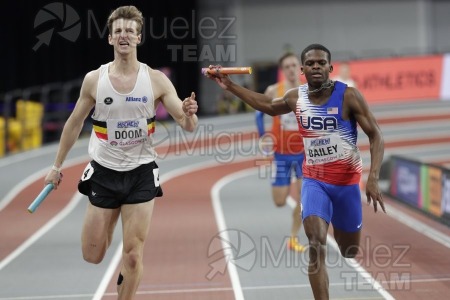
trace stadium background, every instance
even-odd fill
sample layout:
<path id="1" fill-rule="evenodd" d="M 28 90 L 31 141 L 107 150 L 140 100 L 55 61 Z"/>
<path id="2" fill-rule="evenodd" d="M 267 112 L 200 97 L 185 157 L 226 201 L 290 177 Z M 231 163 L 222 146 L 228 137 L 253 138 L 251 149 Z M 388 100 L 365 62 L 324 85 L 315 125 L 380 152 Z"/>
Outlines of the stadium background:
<path id="1" fill-rule="evenodd" d="M 353 77 L 379 119 L 387 141 L 387 149 L 382 174 L 386 194 L 407 206 L 399 206 L 410 213 L 421 212 L 413 217 L 445 233 L 441 239 L 447 242 L 441 254 L 447 258 L 429 267 L 428 274 L 450 265 L 448 258 L 448 229 L 439 225 L 450 223 L 450 143 L 449 139 L 450 125 L 450 1 L 426 0 L 367 1 L 347 0 L 337 1 L 251 0 L 209 1 L 205 0 L 169 1 L 18 1 L 3 2 L 0 12 L 2 38 L 1 55 L 3 59 L 0 86 L 0 166 L 14 165 L 16 173 L 20 171 L 20 160 L 31 151 L 53 151 L 64 123 L 74 106 L 82 79 L 86 73 L 113 59 L 112 49 L 107 43 L 106 17 L 118 5 L 134 4 L 141 9 L 145 18 L 143 41 L 138 50 L 138 59 L 152 67 L 161 69 L 171 78 L 181 99 L 193 91 L 197 92 L 200 119 L 214 127 L 214 134 L 221 134 L 222 126 L 227 130 L 228 125 L 238 131 L 253 131 L 253 112 L 200 75 L 200 68 L 216 63 L 226 66 L 252 66 L 255 72 L 250 76 L 233 76 L 235 80 L 261 92 L 278 78 L 276 59 L 286 51 L 299 52 L 310 43 L 322 43 L 331 50 L 336 75 L 343 61 L 350 65 Z M 0 204 L 0 220 L 12 220 L 14 216 L 5 197 Z M 441 295 L 448 293 L 448 270 L 439 273 L 444 287 Z M 9 187 L 19 183 L 2 179 L 3 196 L 9 193 Z M 11 242 L 3 229 L 1 251 L 5 252 Z M 362 142 L 367 173 L 367 139 Z M 160 112 L 160 121 L 172 126 L 164 112 Z M 8 278 L 1 269 L 8 263 L 3 260 L 0 264 L 0 278 Z M 40 163 L 50 166 L 51 158 L 46 156 Z M 88 119 L 83 133 L 89 134 L 90 126 Z M 426 291 L 422 290 L 417 299 L 425 299 Z M 411 234 L 409 245 L 416 243 Z M 42 166 L 29 172 L 36 172 L 46 166 Z M 13 291 L 9 296 L 23 294 Z M 426 245 L 421 251 L 430 250 Z M 37 224 L 27 223 L 31 228 Z"/>

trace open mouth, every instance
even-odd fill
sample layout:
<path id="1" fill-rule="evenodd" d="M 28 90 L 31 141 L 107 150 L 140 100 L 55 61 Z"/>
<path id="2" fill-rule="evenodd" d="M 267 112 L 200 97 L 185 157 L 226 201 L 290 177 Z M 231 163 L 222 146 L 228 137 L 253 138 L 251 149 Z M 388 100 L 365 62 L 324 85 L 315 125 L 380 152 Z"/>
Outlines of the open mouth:
<path id="1" fill-rule="evenodd" d="M 122 46 L 129 46 L 129 43 L 124 41 L 123 42 L 119 42 L 119 45 Z"/>

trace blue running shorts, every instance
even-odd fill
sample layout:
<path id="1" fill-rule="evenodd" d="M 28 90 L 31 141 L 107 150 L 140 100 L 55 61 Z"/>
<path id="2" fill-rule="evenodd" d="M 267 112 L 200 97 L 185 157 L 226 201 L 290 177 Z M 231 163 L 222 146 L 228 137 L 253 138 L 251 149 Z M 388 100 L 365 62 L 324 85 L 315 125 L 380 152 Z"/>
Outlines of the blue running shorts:
<path id="1" fill-rule="evenodd" d="M 292 169 L 294 169 L 296 174 L 296 178 L 298 179 L 302 178 L 302 165 L 304 157 L 304 154 L 281 154 L 274 152 L 274 159 L 272 165 L 272 186 L 289 186 L 291 183 L 291 179 Z"/>
<path id="2" fill-rule="evenodd" d="M 362 226 L 362 210 L 360 189 L 358 184 L 350 185 L 335 185 L 326 183 L 310 178 L 303 178 L 301 198 L 302 198 L 302 220 L 312 215 L 317 216 L 323 219 L 329 224 L 331 223 L 336 228 L 346 232 L 356 232 L 360 230 Z"/>

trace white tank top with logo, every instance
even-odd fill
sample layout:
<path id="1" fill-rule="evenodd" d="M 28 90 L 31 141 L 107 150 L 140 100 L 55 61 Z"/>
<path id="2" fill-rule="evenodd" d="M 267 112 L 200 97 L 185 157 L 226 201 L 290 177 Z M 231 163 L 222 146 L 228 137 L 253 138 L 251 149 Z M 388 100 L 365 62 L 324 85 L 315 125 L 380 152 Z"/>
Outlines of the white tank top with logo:
<path id="1" fill-rule="evenodd" d="M 153 146 L 153 134 L 155 130 L 155 117 L 154 96 L 150 78 L 146 64 L 140 63 L 137 79 L 133 90 L 126 94 L 121 94 L 114 89 L 108 75 L 109 63 L 100 67 L 95 108 L 93 115 L 93 128 L 89 144 L 89 153 L 90 157 L 104 167 L 118 171 L 129 171 L 143 164 L 150 163 L 156 159 L 157 154 Z"/>

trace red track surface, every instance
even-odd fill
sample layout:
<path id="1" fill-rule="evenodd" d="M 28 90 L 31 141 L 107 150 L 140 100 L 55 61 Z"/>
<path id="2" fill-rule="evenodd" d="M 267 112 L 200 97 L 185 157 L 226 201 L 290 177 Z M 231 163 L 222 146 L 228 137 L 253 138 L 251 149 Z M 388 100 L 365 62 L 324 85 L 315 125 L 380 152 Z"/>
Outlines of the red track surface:
<path id="1" fill-rule="evenodd" d="M 46 223 L 55 215 L 66 206 L 76 191 L 76 185 L 77 181 L 75 179 L 80 177 L 83 170 L 86 164 L 80 164 L 73 167 L 67 168 L 63 170 L 65 181 L 56 192 L 51 193 L 42 205 L 36 212 L 30 215 L 27 209 L 31 202 L 42 189 L 44 187 L 43 182 L 44 178 L 40 178 L 22 190 L 4 209 L 0 211 L 0 238 L 0 261 L 2 260 Z M 15 226 L 11 229 L 11 224 L 17 224 L 16 219 L 20 219 L 20 226 Z"/>
<path id="2" fill-rule="evenodd" d="M 234 164 L 211 167 L 180 176 L 164 183 L 164 197 L 157 200 L 145 254 L 145 272 L 139 290 L 140 295 L 135 299 L 149 299 L 147 292 L 168 291 L 151 295 L 151 299 L 234 299 L 228 275 L 217 276 L 209 282 L 205 277 L 210 269 L 206 249 L 218 230 L 211 205 L 210 192 L 212 185 L 225 175 L 254 165 L 253 160 Z M 358 259 L 362 266 L 370 273 L 397 299 L 447 299 L 450 292 L 450 249 L 442 245 L 396 220 L 395 216 L 380 213 L 374 214 L 371 207 L 364 207 L 364 225 L 362 241 L 362 251 Z M 64 169 L 65 182 L 56 193 L 52 193 L 37 213 L 30 216 L 26 209 L 32 199 L 42 188 L 42 178 L 25 188 L 0 213 L 0 261 L 6 257 L 64 207 L 76 191 L 76 181 L 84 167 L 84 163 Z M 398 209 L 450 236 L 450 229 L 406 207 L 386 200 Z M 424 144 L 450 142 L 450 138 L 425 138 L 414 142 L 406 141 L 386 143 L 386 148 Z M 380 119 L 380 124 L 443 119 L 450 119 L 449 115 L 436 116 Z M 411 280 L 409 284 L 398 285 L 394 281 L 396 276 L 408 276 Z M 230 141 L 219 141 L 213 139 L 199 145 L 189 145 L 190 149 L 203 146 L 210 143 L 225 143 Z M 17 218 L 21 218 L 21 226 L 12 230 L 8 227 Z M 115 292 L 115 275 L 107 290 L 107 294 Z M 246 140 L 253 138 L 254 134 L 246 134 L 239 139 Z M 361 145 L 361 151 L 368 150 L 367 145 Z M 179 291 L 189 289 L 190 292 L 180 293 Z M 172 146 L 168 152 L 175 151 Z"/>
<path id="3" fill-rule="evenodd" d="M 215 276 L 210 282 L 206 277 L 210 270 L 209 263 L 213 262 L 207 255 L 207 250 L 211 241 L 217 235 L 218 231 L 211 202 L 210 193 L 212 186 L 225 175 L 243 169 L 256 166 L 253 161 L 211 167 L 204 170 L 196 171 L 169 181 L 164 184 L 164 198 L 156 204 L 149 237 L 146 243 L 145 266 L 145 272 L 138 292 L 143 293 L 135 299 L 148 299 L 149 295 L 145 292 L 172 291 L 172 293 L 151 295 L 151 299 L 194 299 L 198 300 L 207 299 L 234 299 L 234 296 L 228 274 L 221 276 Z M 115 292 L 116 288 L 115 275 L 106 292 Z M 202 292 L 201 289 L 223 289 L 227 290 Z M 192 292 L 179 293 L 180 290 L 192 290 Z"/>
<path id="4" fill-rule="evenodd" d="M 379 212 L 375 214 L 372 207 L 364 206 L 363 211 L 364 227 L 362 231 L 361 253 L 357 260 L 361 263 L 361 265 L 393 295 L 395 299 L 403 300 L 424 299 L 447 299 L 450 292 L 450 249 L 403 224 L 396 220 L 395 215 Z M 450 236 L 450 229 L 415 212 L 410 209 L 387 198 L 385 201 L 401 211 L 419 220 L 424 221 L 430 226 Z M 401 277 L 411 279 L 411 283 L 395 282 Z"/>

